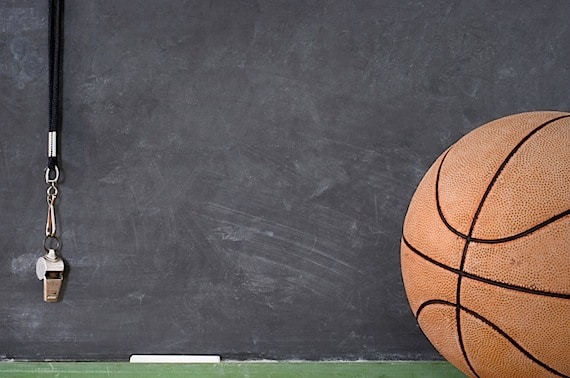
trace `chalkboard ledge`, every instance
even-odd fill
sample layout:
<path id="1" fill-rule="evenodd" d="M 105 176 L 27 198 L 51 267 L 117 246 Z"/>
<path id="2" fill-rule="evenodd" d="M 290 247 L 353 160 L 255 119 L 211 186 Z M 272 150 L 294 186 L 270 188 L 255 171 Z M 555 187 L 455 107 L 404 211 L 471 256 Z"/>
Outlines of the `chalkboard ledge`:
<path id="1" fill-rule="evenodd" d="M 410 378 L 417 377 L 427 378 L 464 377 L 457 369 L 448 363 L 440 361 L 356 362 L 234 362 L 227 361 L 217 364 L 133 364 L 121 362 L 0 362 L 0 376 L 5 377 L 91 377 L 118 376 L 124 378 L 133 377 L 202 377 L 206 378 L 231 377 L 258 377 L 283 378 L 312 377 L 316 378 L 347 377 L 355 378 L 362 377 L 405 377 Z"/>

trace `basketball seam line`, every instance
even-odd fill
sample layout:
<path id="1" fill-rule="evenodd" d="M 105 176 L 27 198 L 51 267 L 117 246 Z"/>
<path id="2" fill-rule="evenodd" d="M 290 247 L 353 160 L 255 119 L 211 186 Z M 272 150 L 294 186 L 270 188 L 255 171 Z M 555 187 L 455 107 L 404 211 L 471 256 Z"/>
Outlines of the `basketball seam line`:
<path id="1" fill-rule="evenodd" d="M 552 223 L 565 217 L 570 214 L 570 209 L 554 216 L 531 228 L 517 234 L 502 238 L 492 239 L 470 238 L 471 242 L 475 242 L 485 244 L 495 244 L 502 243 L 514 240 L 531 234 L 536 231 L 541 229 Z"/>
<path id="2" fill-rule="evenodd" d="M 464 244 L 459 269 L 463 271 L 471 238 L 480 213 L 487 198 L 498 178 L 510 160 L 529 139 L 539 131 L 548 125 L 553 123 L 560 119 L 570 117 L 569 115 L 564 115 L 549 120 L 536 127 L 520 140 L 517 144 L 509 153 L 505 158 L 488 184 L 486 189 L 478 205 L 472 220 L 467 237 Z M 474 374 L 478 376 L 469 359 L 463 343 L 463 336 L 461 330 L 461 319 L 459 307 L 456 307 L 456 328 L 460 346 L 464 357 L 469 367 Z M 461 287 L 463 275 L 458 275 L 457 279 L 456 294 L 456 306 L 461 306 Z M 438 175 L 436 183 L 438 189 L 440 176 Z M 445 156 L 444 157 L 437 173 L 441 170 Z M 436 198 L 439 194 L 436 190 Z M 451 151 L 451 147 L 447 152 Z"/>
<path id="3" fill-rule="evenodd" d="M 470 237 L 469 241 L 478 243 L 483 244 L 498 244 L 507 242 L 512 241 L 531 234 L 569 215 L 570 215 L 570 209 L 556 215 L 528 229 L 516 234 L 509 236 L 501 238 L 492 239 L 478 238 Z M 456 229 L 451 226 L 444 218 L 438 203 L 438 210 L 440 217 L 448 229 L 455 234 L 465 240 L 469 237 Z"/>
<path id="4" fill-rule="evenodd" d="M 501 238 L 491 239 L 469 237 L 469 236 L 461 232 L 450 224 L 443 213 L 443 212 L 439 198 L 439 181 L 442 167 L 446 157 L 451 149 L 444 154 L 439 166 L 436 178 L 436 205 L 438 212 L 440 218 L 448 230 L 452 232 L 463 239 L 483 244 L 498 244 L 514 240 L 531 234 L 534 232 L 539 230 L 556 221 L 561 219 L 570 214 L 570 209 L 556 215 L 532 227 L 517 234 Z"/>
<path id="5" fill-rule="evenodd" d="M 432 258 L 420 251 L 409 243 L 409 241 L 403 236 L 402 240 L 409 249 L 417 255 L 431 263 L 450 272 L 463 276 L 470 279 L 506 289 L 523 292 L 536 295 L 565 299 L 570 299 L 570 294 L 530 289 L 523 286 L 515 285 L 493 280 L 471 273 L 458 269 L 449 266 Z"/>
<path id="6" fill-rule="evenodd" d="M 489 326 L 510 342 L 513 345 L 528 358 L 540 366 L 557 375 L 568 378 L 568 376 L 554 369 L 534 356 L 517 342 L 514 338 L 510 336 L 498 326 L 486 318 L 474 311 L 466 307 L 448 301 L 435 299 L 424 302 L 418 309 L 416 316 L 417 319 L 423 309 L 430 305 L 439 304 L 450 306 L 466 312 L 480 320 Z"/>

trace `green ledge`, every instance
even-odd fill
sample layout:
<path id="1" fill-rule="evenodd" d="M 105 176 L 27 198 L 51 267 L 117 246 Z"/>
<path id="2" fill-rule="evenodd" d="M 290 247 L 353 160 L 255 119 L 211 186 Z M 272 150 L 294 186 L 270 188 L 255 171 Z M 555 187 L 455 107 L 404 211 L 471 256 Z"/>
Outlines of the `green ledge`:
<path id="1" fill-rule="evenodd" d="M 289 378 L 310 377 L 319 378 L 348 377 L 352 378 L 367 377 L 443 378 L 448 377 L 465 377 L 457 369 L 447 362 L 432 361 L 410 362 L 234 362 L 230 361 L 217 364 L 153 364 L 117 362 L 4 362 L 0 363 L 0 377 L 57 377 L 61 378 L 82 377 L 119 377 L 123 378 L 160 377 L 170 378 L 185 377 L 216 378 L 220 377 L 235 378 L 243 377 L 254 378 Z"/>

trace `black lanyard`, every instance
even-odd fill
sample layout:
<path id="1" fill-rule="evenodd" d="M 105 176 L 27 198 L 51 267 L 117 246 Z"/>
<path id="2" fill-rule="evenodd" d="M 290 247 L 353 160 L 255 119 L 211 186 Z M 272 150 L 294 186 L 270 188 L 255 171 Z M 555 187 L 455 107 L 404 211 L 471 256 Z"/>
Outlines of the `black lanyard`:
<path id="1" fill-rule="evenodd" d="M 49 103 L 49 123 L 48 154 L 48 169 L 55 171 L 51 177 L 55 177 L 58 169 L 58 161 L 56 148 L 57 142 L 57 134 L 61 125 L 61 109 L 60 102 L 61 94 L 60 89 L 62 65 L 62 59 L 63 5 L 63 0 L 50 0 L 49 5 Z"/>
<path id="2" fill-rule="evenodd" d="M 39 258 L 36 265 L 36 275 L 44 284 L 44 302 L 58 302 L 63 280 L 64 266 L 63 260 L 58 254 L 61 244 L 56 232 L 56 216 L 55 205 L 58 193 L 57 185 L 60 175 L 60 169 L 58 163 L 57 145 L 58 133 L 61 127 L 61 92 L 60 88 L 62 67 L 63 14 L 64 0 L 49 0 L 49 7 L 49 118 L 48 141 L 48 160 L 45 172 L 45 179 L 47 186 L 47 197 L 48 211 L 44 243 L 45 255 Z"/>

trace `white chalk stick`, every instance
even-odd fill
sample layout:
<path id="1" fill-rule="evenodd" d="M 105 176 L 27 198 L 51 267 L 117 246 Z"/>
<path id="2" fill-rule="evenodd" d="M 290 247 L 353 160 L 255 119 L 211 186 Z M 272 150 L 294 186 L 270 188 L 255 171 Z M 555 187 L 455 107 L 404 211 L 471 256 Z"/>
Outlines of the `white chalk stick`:
<path id="1" fill-rule="evenodd" d="M 220 356 L 216 355 L 131 355 L 130 359 L 130 363 L 220 363 Z"/>

